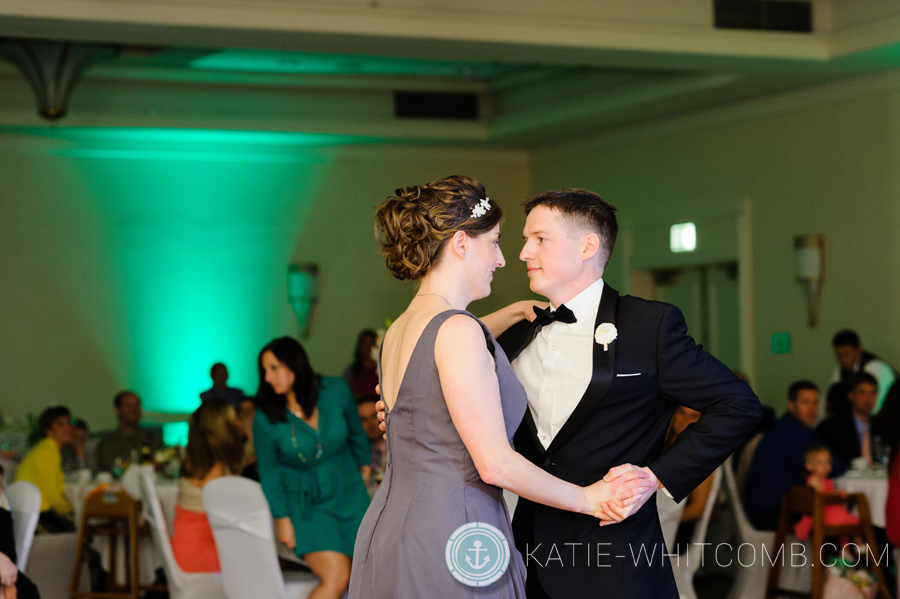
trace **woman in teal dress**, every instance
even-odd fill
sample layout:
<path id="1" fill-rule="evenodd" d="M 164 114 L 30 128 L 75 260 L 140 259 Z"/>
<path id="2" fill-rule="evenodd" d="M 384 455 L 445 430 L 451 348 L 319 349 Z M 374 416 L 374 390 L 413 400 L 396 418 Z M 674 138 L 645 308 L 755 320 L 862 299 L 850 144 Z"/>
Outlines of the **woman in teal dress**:
<path id="1" fill-rule="evenodd" d="M 317 376 L 312 369 L 304 349 L 295 339 L 284 337 L 272 341 L 260 352 L 258 363 L 260 382 L 257 400 L 259 408 L 254 419 L 253 434 L 261 484 L 277 526 L 277 538 L 306 560 L 321 584 L 309 595 L 311 599 L 338 599 L 349 583 L 351 561 L 356 534 L 369 503 L 365 480 L 370 474 L 371 448 L 360 423 L 353 395 L 341 378 Z"/>

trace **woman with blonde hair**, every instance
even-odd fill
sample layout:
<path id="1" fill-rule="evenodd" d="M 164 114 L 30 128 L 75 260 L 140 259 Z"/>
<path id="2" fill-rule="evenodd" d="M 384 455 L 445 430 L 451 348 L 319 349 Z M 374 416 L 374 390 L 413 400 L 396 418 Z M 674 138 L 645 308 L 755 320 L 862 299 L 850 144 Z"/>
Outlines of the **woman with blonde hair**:
<path id="1" fill-rule="evenodd" d="M 632 472 L 611 483 L 599 481 L 585 488 L 566 482 L 537 467 L 512 449 L 510 442 L 527 408 L 527 395 L 494 337 L 526 316 L 535 302 L 520 302 L 480 320 L 465 310 L 470 302 L 489 296 L 494 271 L 506 264 L 499 246 L 502 210 L 476 179 L 455 175 L 432 183 L 399 189 L 380 206 L 375 219 L 388 269 L 396 279 L 418 281 L 418 290 L 404 313 L 389 327 L 382 345 L 380 383 L 387 410 L 388 467 L 357 535 L 350 589 L 350 598 L 492 597 L 525 598 L 525 565 L 515 546 L 485 562 L 489 541 L 476 540 L 466 549 L 468 535 L 476 528 L 497 531 L 511 546 L 512 533 L 503 488 L 530 500 L 592 517 L 601 501 L 619 500 L 628 506 L 646 486 L 645 473 Z M 480 579 L 479 572 L 493 573 Z"/>
<path id="2" fill-rule="evenodd" d="M 242 466 L 244 450 L 240 427 L 233 408 L 227 400 L 216 398 L 204 402 L 190 417 L 188 439 L 185 457 L 182 463 L 180 486 L 175 511 L 171 544 L 174 556 L 180 567 L 186 572 L 220 572 L 220 567 L 214 538 L 203 506 L 201 492 L 204 485 L 210 481 L 223 476 L 239 474 Z"/>

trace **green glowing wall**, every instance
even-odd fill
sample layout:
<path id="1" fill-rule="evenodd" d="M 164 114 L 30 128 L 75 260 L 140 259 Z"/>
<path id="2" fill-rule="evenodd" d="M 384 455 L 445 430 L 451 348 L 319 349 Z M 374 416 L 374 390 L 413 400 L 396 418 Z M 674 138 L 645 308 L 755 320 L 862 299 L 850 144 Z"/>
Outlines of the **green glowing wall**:
<path id="1" fill-rule="evenodd" d="M 400 313 L 412 288 L 392 281 L 385 272 L 372 233 L 373 207 L 397 186 L 421 182 L 454 172 L 468 172 L 485 180 L 494 198 L 508 198 L 515 241 L 522 224 L 514 207 L 528 190 L 528 162 L 523 152 L 415 148 L 353 143 L 357 140 L 321 136 L 181 131 L 63 129 L 58 131 L 0 130 L 0 336 L 0 414 L 20 416 L 54 403 L 66 403 L 97 429 L 113 426 L 110 398 L 121 387 L 135 388 L 144 398 L 145 411 L 189 413 L 199 404 L 198 393 L 211 385 L 207 371 L 214 361 L 224 361 L 230 367 L 232 384 L 253 393 L 257 384 L 255 361 L 259 348 L 274 336 L 297 333 L 297 325 L 286 299 L 285 271 L 290 261 L 317 262 L 321 267 L 320 304 L 316 307 L 311 338 L 304 341 L 318 370 L 337 376 L 348 362 L 356 332 Z M 528 294 L 523 273 L 511 269 L 494 284 L 498 292 L 479 308 L 486 309 Z M 508 250 L 514 264 L 518 244 Z"/>

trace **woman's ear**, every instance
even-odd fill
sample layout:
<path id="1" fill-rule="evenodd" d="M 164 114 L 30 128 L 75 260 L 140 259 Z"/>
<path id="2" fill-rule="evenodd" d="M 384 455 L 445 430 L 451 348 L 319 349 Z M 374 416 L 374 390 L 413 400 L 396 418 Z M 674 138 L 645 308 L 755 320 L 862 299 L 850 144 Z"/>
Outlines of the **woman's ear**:
<path id="1" fill-rule="evenodd" d="M 464 231 L 457 231 L 451 238 L 448 245 L 450 246 L 447 248 L 461 259 L 465 258 L 468 248 L 469 239 L 467 235 Z"/>

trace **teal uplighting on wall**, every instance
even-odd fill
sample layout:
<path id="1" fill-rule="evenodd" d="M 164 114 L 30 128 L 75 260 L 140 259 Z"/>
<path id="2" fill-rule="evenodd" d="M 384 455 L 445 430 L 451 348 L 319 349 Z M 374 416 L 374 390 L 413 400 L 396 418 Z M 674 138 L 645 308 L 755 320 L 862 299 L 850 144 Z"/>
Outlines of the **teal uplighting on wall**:
<path id="1" fill-rule="evenodd" d="M 191 61 L 191 68 L 200 69 L 268 73 L 317 74 L 469 76 L 484 77 L 511 70 L 511 67 L 494 63 L 429 60 L 395 57 L 329 54 L 240 49 L 225 49 Z"/>
<path id="2" fill-rule="evenodd" d="M 199 404 L 199 393 L 212 386 L 208 371 L 214 362 L 225 362 L 231 374 L 229 384 L 253 395 L 257 386 L 256 358 L 258 350 L 276 334 L 292 333 L 276 328 L 282 310 L 289 311 L 284 273 L 306 212 L 316 197 L 316 171 L 327 168 L 328 160 L 315 142 L 346 141 L 336 137 L 247 132 L 107 129 L 62 130 L 51 134 L 71 142 L 51 150 L 63 169 L 68 163 L 86 187 L 78 196 L 89 198 L 83 218 L 96 222 L 103 238 L 96 240 L 102 256 L 91 256 L 97 263 L 91 276 L 105 281 L 92 290 L 96 297 L 113 296 L 109 303 L 118 307 L 104 316 L 118 336 L 106 344 L 116 353 L 108 358 L 122 385 L 135 390 L 143 397 L 145 410 L 170 413 L 191 413 Z"/>

